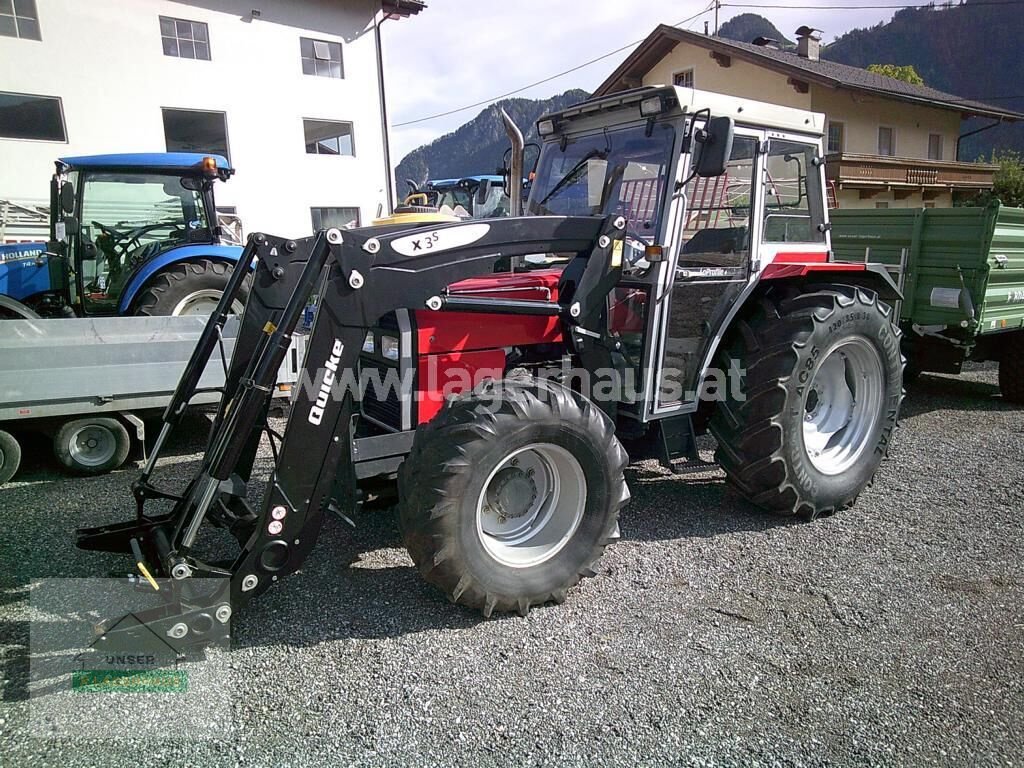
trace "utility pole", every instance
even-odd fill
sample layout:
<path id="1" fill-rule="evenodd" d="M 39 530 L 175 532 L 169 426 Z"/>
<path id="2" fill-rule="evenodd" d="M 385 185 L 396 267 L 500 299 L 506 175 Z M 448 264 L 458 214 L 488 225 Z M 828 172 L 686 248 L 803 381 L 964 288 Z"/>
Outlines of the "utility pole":
<path id="1" fill-rule="evenodd" d="M 714 15 L 714 33 L 716 37 L 718 35 L 719 27 L 719 10 L 721 6 L 720 0 L 715 0 Z"/>

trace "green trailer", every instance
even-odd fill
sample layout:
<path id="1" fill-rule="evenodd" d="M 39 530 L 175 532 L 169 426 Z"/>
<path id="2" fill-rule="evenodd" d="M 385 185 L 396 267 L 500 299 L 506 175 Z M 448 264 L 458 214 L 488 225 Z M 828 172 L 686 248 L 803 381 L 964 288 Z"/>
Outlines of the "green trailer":
<path id="1" fill-rule="evenodd" d="M 1000 389 L 1006 399 L 1024 403 L 1024 210 L 994 203 L 988 206 L 944 209 L 876 209 L 831 211 L 832 245 L 837 260 L 885 263 L 897 274 L 904 297 L 899 309 L 905 344 L 908 378 L 921 372 L 959 373 L 965 360 L 999 362 Z"/>

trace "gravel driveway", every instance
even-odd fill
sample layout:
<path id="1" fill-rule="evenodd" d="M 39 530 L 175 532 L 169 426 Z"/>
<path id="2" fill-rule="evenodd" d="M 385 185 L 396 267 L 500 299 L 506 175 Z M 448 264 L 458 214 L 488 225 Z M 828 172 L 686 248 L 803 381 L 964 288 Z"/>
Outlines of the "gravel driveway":
<path id="1" fill-rule="evenodd" d="M 22 480 L 0 490 L 5 531 L 0 550 L 0 641 L 4 662 L 0 747 L 2 765 L 393 765 L 820 764 L 824 763 L 1018 765 L 1024 760 L 1024 411 L 1001 403 L 992 368 L 976 368 L 962 377 L 924 376 L 908 398 L 893 456 L 852 510 L 808 525 L 763 517 L 727 491 L 719 472 L 675 479 L 650 461 L 630 468 L 633 503 L 623 512 L 621 541 L 608 551 L 596 576 L 572 591 L 565 605 L 534 610 L 528 617 L 488 620 L 449 604 L 420 580 L 400 544 L 392 511 L 363 511 L 355 531 L 331 517 L 305 569 L 250 605 L 234 622 L 232 729 L 220 740 L 188 740 L 97 742 L 37 738 L 29 726 L 27 584 L 33 577 L 102 575 L 127 563 L 116 556 L 76 551 L 72 529 L 131 516 L 130 469 L 106 477 L 72 480 L 58 475 L 46 459 L 31 460 Z M 178 442 L 171 475 L 193 471 L 202 433 L 197 427 L 189 443 Z"/>

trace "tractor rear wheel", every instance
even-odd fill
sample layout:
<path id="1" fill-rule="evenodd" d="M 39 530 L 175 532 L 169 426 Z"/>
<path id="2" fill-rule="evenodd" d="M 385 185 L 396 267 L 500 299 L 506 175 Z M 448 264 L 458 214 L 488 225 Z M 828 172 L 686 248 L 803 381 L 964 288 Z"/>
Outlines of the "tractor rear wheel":
<path id="1" fill-rule="evenodd" d="M 522 378 L 498 382 L 449 403 L 433 421 L 419 429 L 412 452 L 402 466 L 400 520 L 404 543 L 422 575 L 455 602 L 490 613 L 515 611 L 525 615 L 532 606 L 564 600 L 568 589 L 593 572 L 595 564 L 616 534 L 618 513 L 629 497 L 623 473 L 628 457 L 615 436 L 613 422 L 591 401 L 549 380 Z"/>
<path id="2" fill-rule="evenodd" d="M 141 292 L 135 303 L 135 315 L 156 316 L 210 315 L 216 307 L 232 273 L 234 266 L 225 262 L 201 259 L 194 261 L 176 263 L 156 274 Z M 248 296 L 250 281 L 248 277 L 231 309 L 237 314 L 241 314 Z"/>
<path id="3" fill-rule="evenodd" d="M 999 386 L 1004 400 L 1015 403 L 1024 403 L 1024 333 L 1017 333 L 1009 339 L 999 363 Z"/>
<path id="4" fill-rule="evenodd" d="M 719 443 L 717 458 L 732 485 L 750 501 L 774 513 L 812 518 L 851 506 L 859 493 L 870 483 L 882 459 L 886 456 L 902 399 L 902 361 L 899 330 L 891 324 L 891 308 L 879 303 L 877 295 L 861 288 L 838 285 L 808 288 L 808 292 L 772 289 L 740 320 L 724 346 L 721 363 L 727 371 L 734 359 L 746 376 L 738 394 L 720 403 L 709 427 Z"/>
<path id="5" fill-rule="evenodd" d="M 21 449 L 19 444 L 15 437 L 6 431 L 0 430 L 0 484 L 5 483 L 13 477 L 19 468 L 21 460 Z"/>

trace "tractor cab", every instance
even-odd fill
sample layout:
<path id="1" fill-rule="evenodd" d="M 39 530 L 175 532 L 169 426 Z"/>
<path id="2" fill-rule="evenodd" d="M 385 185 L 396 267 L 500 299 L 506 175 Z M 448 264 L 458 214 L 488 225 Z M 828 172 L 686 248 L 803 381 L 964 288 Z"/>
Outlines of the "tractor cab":
<path id="1" fill-rule="evenodd" d="M 51 182 L 51 217 L 47 259 L 48 289 L 34 296 L 16 297 L 43 315 L 111 315 L 135 313 L 140 297 L 161 270 L 183 263 L 233 264 L 240 249 L 222 246 L 214 196 L 215 181 L 225 181 L 234 173 L 224 157 L 187 153 L 72 156 L 56 161 L 56 171 Z M 182 302 L 158 314 L 185 314 L 211 309 L 216 303 L 216 286 L 211 285 L 204 291 L 191 291 Z"/>
<path id="2" fill-rule="evenodd" d="M 641 394 L 635 415 L 642 420 L 696 408 L 703 377 L 720 340 L 720 332 L 771 265 L 781 261 L 825 261 L 829 250 L 819 114 L 683 88 L 661 87 L 628 91 L 539 119 L 538 128 L 543 144 L 526 212 L 530 215 L 608 215 L 624 217 L 623 276 L 609 296 L 609 323 L 638 376 Z"/>

